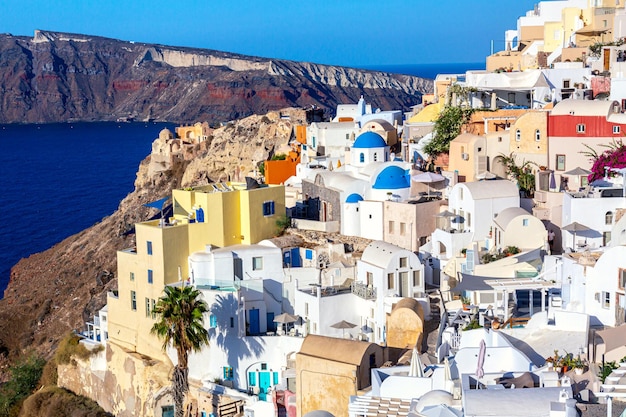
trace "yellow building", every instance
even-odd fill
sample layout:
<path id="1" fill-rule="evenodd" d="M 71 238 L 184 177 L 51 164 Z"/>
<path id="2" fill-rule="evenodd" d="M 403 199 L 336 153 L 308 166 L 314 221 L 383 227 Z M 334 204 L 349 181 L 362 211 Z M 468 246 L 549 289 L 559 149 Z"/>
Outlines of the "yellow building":
<path id="1" fill-rule="evenodd" d="M 340 339 L 309 334 L 305 339 L 299 351 L 296 355 L 296 393 L 297 415 L 301 417 L 312 411 L 319 410 L 325 410 L 337 417 L 347 417 L 349 399 L 350 395 L 361 395 L 364 390 L 371 386 L 371 370 L 380 367 L 383 363 L 383 348 L 375 343 Z"/>
<path id="2" fill-rule="evenodd" d="M 541 5 L 534 11 L 518 20 L 517 47 L 513 49 L 510 40 L 504 50 L 496 53 L 488 57 L 486 63 L 487 72 L 502 69 L 514 71 L 548 67 L 552 62 L 583 61 L 589 53 L 588 47 L 596 43 L 605 43 L 614 41 L 614 20 L 617 10 L 624 8 L 624 0 L 594 0 L 589 2 L 587 8 L 571 7 L 563 7 L 560 11 L 560 18 L 552 20 L 546 20 L 542 15 L 542 9 Z"/>
<path id="3" fill-rule="evenodd" d="M 192 125 L 182 126 L 176 127 L 176 131 L 177 137 L 183 139 L 186 143 L 198 143 L 203 142 L 207 140 L 212 131 L 207 122 L 202 123 L 198 122 Z"/>
<path id="4" fill-rule="evenodd" d="M 458 172 L 459 181 L 466 182 L 477 180 L 477 175 L 486 173 L 489 170 L 487 153 L 486 140 L 484 136 L 467 133 L 463 133 L 450 142 L 449 155 L 449 164 L 447 169 Z"/>
<path id="5" fill-rule="evenodd" d="M 547 129 L 548 111 L 536 110 L 538 111 L 528 111 L 518 118 L 511 126 L 509 133 L 510 137 L 509 148 L 509 153 L 515 153 L 519 164 L 522 160 L 534 162 L 539 166 L 548 166 L 548 136 Z"/>
<path id="6" fill-rule="evenodd" d="M 285 213 L 284 186 L 263 186 L 250 189 L 242 184 L 227 183 L 211 185 L 185 190 L 173 190 L 174 215 L 169 223 L 159 219 L 135 224 L 137 246 L 117 253 L 118 273 L 118 292 L 108 294 L 108 326 L 109 340 L 129 350 L 163 360 L 168 360 L 162 350 L 162 343 L 149 333 L 154 321 L 152 311 L 158 299 L 162 296 L 164 286 L 189 279 L 188 256 L 194 252 L 204 250 L 207 245 L 226 246 L 237 244 L 253 244 L 276 235 L 278 218 Z"/>

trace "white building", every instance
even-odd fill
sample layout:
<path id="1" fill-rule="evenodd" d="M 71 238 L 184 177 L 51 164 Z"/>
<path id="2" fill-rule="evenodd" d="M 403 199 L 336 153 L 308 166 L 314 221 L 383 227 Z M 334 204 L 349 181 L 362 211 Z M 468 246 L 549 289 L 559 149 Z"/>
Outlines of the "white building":
<path id="1" fill-rule="evenodd" d="M 208 247 L 204 252 L 195 252 L 189 256 L 189 268 L 193 283 L 197 288 L 210 290 L 216 288 L 236 290 L 243 313 L 239 316 L 242 334 L 259 335 L 275 329 L 274 317 L 282 313 L 282 286 L 284 277 L 282 252 L 279 248 L 257 244 L 255 245 L 236 245 L 218 249 L 212 249 Z"/>
<path id="2" fill-rule="evenodd" d="M 519 248 L 522 250 L 527 250 L 545 247 L 547 242 L 547 231 L 542 221 L 525 210 L 519 207 L 512 207 L 501 210 L 493 220 L 493 231 L 490 231 L 494 244 L 501 249 L 511 246 Z"/>
<path id="3" fill-rule="evenodd" d="M 590 230 L 582 230 L 572 231 L 562 230 L 562 247 L 574 250 L 582 248 L 597 248 L 608 245 L 611 240 L 611 234 L 615 221 L 617 209 L 626 208 L 626 198 L 622 197 L 623 189 L 619 188 L 594 188 L 595 198 L 582 194 L 563 193 L 562 226 L 566 228 L 575 222 Z"/>
<path id="4" fill-rule="evenodd" d="M 423 266 L 416 255 L 412 252 L 382 241 L 376 241 L 367 246 L 356 266 L 356 278 L 351 285 L 344 284 L 326 287 L 318 286 L 300 287 L 295 296 L 295 312 L 304 318 L 308 333 L 327 336 L 360 338 L 377 343 L 384 343 L 387 314 L 391 312 L 392 306 L 403 297 L 416 298 L 422 304 L 424 311 L 430 311 L 424 295 L 425 287 L 423 276 Z M 342 320 L 355 324 L 354 329 L 336 329 L 331 326 Z"/>
<path id="5" fill-rule="evenodd" d="M 452 223 L 452 228 L 458 231 L 468 231 L 473 233 L 472 241 L 482 241 L 487 237 L 492 226 L 492 220 L 502 211 L 507 208 L 520 206 L 520 199 L 518 187 L 509 180 L 494 180 L 492 181 L 483 181 L 455 184 L 451 191 L 449 198 L 449 210 L 458 216 Z"/>

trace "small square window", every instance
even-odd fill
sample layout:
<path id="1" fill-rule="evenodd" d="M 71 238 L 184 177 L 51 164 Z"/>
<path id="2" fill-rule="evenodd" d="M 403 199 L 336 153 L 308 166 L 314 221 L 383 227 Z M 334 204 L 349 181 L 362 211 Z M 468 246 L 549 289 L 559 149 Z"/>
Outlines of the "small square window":
<path id="1" fill-rule="evenodd" d="M 610 292 L 602 292 L 602 308 L 607 309 L 611 308 L 610 307 Z"/>
<path id="2" fill-rule="evenodd" d="M 613 134 L 620 134 L 621 130 L 620 126 L 616 125 L 614 126 L 613 127 Z"/>
<path id="3" fill-rule="evenodd" d="M 270 216 L 274 214 L 275 212 L 275 205 L 274 201 L 267 201 L 263 203 L 263 215 L 266 216 Z"/>
<path id="4" fill-rule="evenodd" d="M 408 265 L 408 258 L 406 257 L 401 257 L 399 260 L 399 267 L 402 268 L 406 268 Z"/>
<path id="5" fill-rule="evenodd" d="M 263 268 L 263 257 L 253 257 L 252 261 L 253 271 L 262 270 Z"/>
<path id="6" fill-rule="evenodd" d="M 576 132 L 580 134 L 581 134 L 585 133 L 586 129 L 586 125 L 584 124 L 577 124 L 576 128 Z"/>
<path id="7" fill-rule="evenodd" d="M 525 228 L 526 227 L 529 225 L 529 219 L 523 219 L 522 224 Z"/>

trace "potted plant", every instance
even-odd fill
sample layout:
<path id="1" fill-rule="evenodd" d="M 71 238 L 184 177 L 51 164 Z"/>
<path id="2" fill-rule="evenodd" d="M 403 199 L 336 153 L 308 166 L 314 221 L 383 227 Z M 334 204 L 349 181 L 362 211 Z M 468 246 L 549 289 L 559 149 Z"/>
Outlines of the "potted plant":
<path id="1" fill-rule="evenodd" d="M 560 363 L 562 368 L 563 373 L 564 373 L 572 369 L 574 366 L 575 361 L 573 357 L 573 354 L 569 353 L 566 353 L 566 355 L 561 357 Z"/>
<path id="2" fill-rule="evenodd" d="M 503 254 L 504 252 L 505 256 L 511 256 L 517 254 L 521 252 L 519 248 L 515 246 L 508 246 L 504 249 Z"/>
<path id="3" fill-rule="evenodd" d="M 559 351 L 555 349 L 554 351 L 554 355 L 546 358 L 546 364 L 547 362 L 549 368 L 554 368 L 555 372 L 560 372 L 561 370 L 561 359 L 562 359 L 558 352 Z"/>
<path id="4" fill-rule="evenodd" d="M 463 309 L 466 310 L 468 310 L 471 302 L 470 298 L 465 296 L 462 296 L 461 299 L 463 305 Z"/>
<path id="5" fill-rule="evenodd" d="M 575 359 L 574 360 L 573 364 L 574 370 L 576 375 L 582 375 L 582 374 L 584 371 L 585 364 L 580 355 Z"/>

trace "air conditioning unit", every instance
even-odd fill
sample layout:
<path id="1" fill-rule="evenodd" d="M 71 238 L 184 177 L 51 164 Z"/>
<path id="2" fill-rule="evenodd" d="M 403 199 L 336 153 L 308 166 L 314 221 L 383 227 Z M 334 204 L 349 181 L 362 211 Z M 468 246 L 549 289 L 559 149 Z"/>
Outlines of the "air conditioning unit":
<path id="1" fill-rule="evenodd" d="M 467 153 L 462 153 L 461 155 L 462 159 L 467 161 L 468 159 L 469 161 L 469 154 Z"/>

